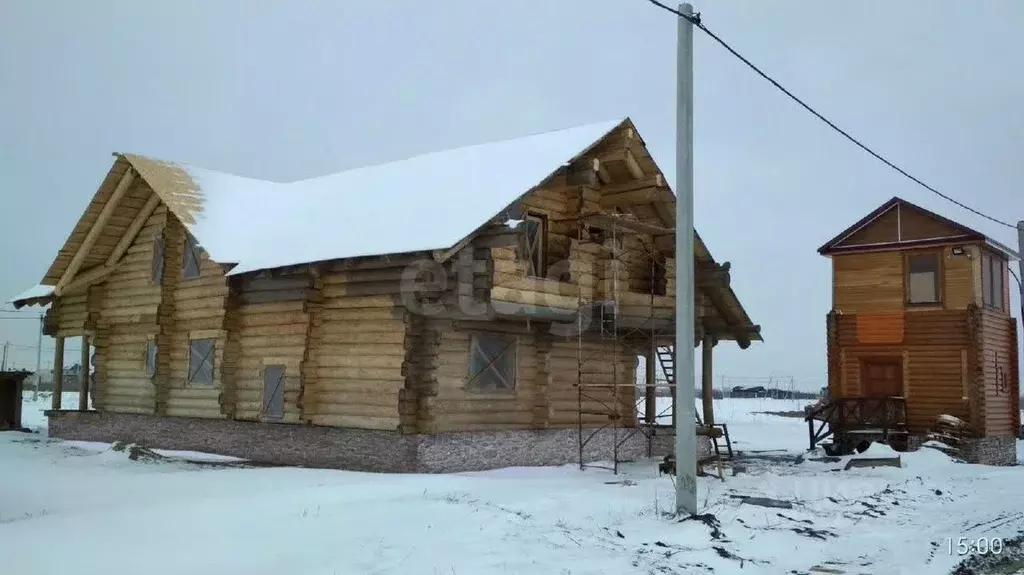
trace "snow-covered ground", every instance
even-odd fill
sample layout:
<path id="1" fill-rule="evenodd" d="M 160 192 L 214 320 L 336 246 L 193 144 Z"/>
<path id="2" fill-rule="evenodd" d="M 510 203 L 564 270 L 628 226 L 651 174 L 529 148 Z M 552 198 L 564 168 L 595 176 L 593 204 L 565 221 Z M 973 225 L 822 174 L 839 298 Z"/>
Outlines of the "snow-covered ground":
<path id="1" fill-rule="evenodd" d="M 675 520 L 667 512 L 673 508 L 673 485 L 650 461 L 631 463 L 617 476 L 601 469 L 522 468 L 452 475 L 390 475 L 284 468 L 244 468 L 201 454 L 161 452 L 165 459 L 134 461 L 106 445 L 45 439 L 47 397 L 25 405 L 25 424 L 43 434 L 0 433 L 0 562 L 3 572 L 33 574 L 272 574 L 276 575 L 393 574 L 730 574 L 841 573 L 946 574 L 962 559 L 954 555 L 959 537 L 1016 537 L 1024 527 L 1024 467 L 998 468 L 958 464 L 931 448 L 902 455 L 903 467 L 842 470 L 843 464 L 802 459 L 807 433 L 803 420 L 760 413 L 798 410 L 807 402 L 763 399 L 729 399 L 716 401 L 717 418 L 727 423 L 745 470 L 723 482 L 708 476 L 697 481 L 702 519 Z M 769 497 L 792 502 L 792 508 L 769 508 L 745 503 L 741 496 Z M 878 445 L 862 456 L 888 452 Z M 188 461 L 214 459 L 219 465 Z"/>

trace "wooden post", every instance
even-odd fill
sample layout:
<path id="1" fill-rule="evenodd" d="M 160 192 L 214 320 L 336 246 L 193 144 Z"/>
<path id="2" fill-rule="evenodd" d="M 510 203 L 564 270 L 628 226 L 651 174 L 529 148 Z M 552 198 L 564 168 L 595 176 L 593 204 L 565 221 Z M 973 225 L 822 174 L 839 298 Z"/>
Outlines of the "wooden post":
<path id="1" fill-rule="evenodd" d="M 715 343 L 712 334 L 705 332 L 702 343 L 702 384 L 703 422 L 705 426 L 710 426 L 714 425 L 713 393 L 713 350 Z"/>
<path id="2" fill-rule="evenodd" d="M 644 419 L 646 423 L 652 425 L 656 424 L 657 414 L 656 375 L 656 356 L 654 346 L 657 345 L 653 341 L 651 346 L 648 350 L 645 357 L 645 400 Z"/>
<path id="3" fill-rule="evenodd" d="M 55 342 L 56 346 L 54 354 L 54 362 L 52 371 L 53 375 L 51 406 L 52 410 L 60 410 L 62 406 L 61 398 L 62 398 L 64 354 L 65 341 L 63 336 L 55 336 Z"/>
<path id="4" fill-rule="evenodd" d="M 89 362 L 90 356 L 90 339 L 88 334 L 82 334 L 82 340 L 81 357 L 80 362 L 81 368 L 79 374 L 79 411 L 88 411 L 90 381 L 89 377 L 90 371 L 90 366 Z"/>

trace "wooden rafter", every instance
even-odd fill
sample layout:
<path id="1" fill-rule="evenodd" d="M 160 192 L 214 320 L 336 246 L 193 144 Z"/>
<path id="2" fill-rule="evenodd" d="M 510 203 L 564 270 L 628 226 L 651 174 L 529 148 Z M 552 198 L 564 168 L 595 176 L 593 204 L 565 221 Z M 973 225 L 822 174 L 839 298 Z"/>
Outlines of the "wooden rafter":
<path id="1" fill-rule="evenodd" d="M 97 219 L 90 228 L 85 238 L 55 287 L 54 292 L 55 296 L 59 296 L 67 285 L 77 273 L 91 249 L 99 237 L 106 223 L 110 218 L 134 180 L 134 172 L 130 167 L 123 176 L 110 197 L 105 204 Z"/>
<path id="2" fill-rule="evenodd" d="M 116 270 L 117 264 L 113 265 L 103 265 L 95 266 L 79 274 L 70 282 L 64 286 L 63 293 L 73 293 L 79 290 L 102 280 L 108 276 Z"/>
<path id="3" fill-rule="evenodd" d="M 126 252 L 133 242 L 152 213 L 153 213 L 160 202 L 160 197 L 155 193 L 152 194 L 133 220 L 129 227 L 123 235 L 106 261 L 106 266 L 112 266 L 116 264 Z"/>
<path id="4" fill-rule="evenodd" d="M 645 175 L 645 173 L 632 152 L 629 147 L 623 150 L 623 159 L 628 170 L 635 179 L 642 179 Z"/>

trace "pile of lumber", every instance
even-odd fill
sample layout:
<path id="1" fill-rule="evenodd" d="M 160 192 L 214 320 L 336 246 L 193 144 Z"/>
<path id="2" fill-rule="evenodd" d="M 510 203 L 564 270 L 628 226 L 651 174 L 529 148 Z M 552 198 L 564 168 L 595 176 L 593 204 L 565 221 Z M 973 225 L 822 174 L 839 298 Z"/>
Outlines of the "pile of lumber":
<path id="1" fill-rule="evenodd" d="M 971 431 L 969 424 L 961 419 L 951 415 L 945 414 L 940 414 L 937 417 L 935 426 L 931 429 L 927 435 L 928 439 L 939 442 L 948 447 L 951 452 L 959 452 L 961 446 L 964 439 L 970 435 Z"/>

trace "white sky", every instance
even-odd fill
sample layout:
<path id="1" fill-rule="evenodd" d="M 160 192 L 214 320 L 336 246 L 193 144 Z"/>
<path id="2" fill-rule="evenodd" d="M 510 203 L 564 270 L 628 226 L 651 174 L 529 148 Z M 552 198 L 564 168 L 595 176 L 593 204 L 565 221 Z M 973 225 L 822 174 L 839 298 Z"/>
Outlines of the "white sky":
<path id="1" fill-rule="evenodd" d="M 6 209 L 0 249 L 0 293 L 12 295 L 37 283 L 109 167 L 111 151 L 136 152 L 258 178 L 293 180 L 414 154 L 631 115 L 665 172 L 673 173 L 674 129 L 675 19 L 643 0 L 393 1 L 365 2 L 234 0 L 165 2 L 0 0 L 0 184 Z M 718 0 L 697 4 L 706 24 L 807 101 L 925 181 L 987 212 L 1014 222 L 1024 218 L 1024 165 L 1019 158 L 1024 142 L 1024 76 L 1018 72 L 1024 4 L 1008 0 L 971 3 L 940 1 L 838 3 Z M 768 341 L 744 351 L 725 344 L 717 354 L 719 374 L 739 376 L 793 375 L 807 389 L 824 385 L 824 318 L 830 306 L 829 264 L 814 251 L 824 241 L 895 194 L 1013 244 L 1014 231 L 984 222 L 921 190 L 837 136 L 698 33 L 695 48 L 695 135 L 696 225 L 718 260 L 732 261 L 736 289 Z M 36 322 L 0 319 L 0 338 L 24 347 L 10 351 L 15 365 L 34 366 Z"/>

